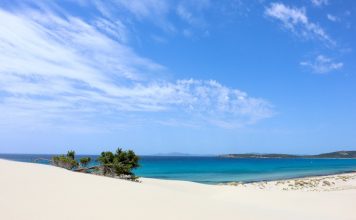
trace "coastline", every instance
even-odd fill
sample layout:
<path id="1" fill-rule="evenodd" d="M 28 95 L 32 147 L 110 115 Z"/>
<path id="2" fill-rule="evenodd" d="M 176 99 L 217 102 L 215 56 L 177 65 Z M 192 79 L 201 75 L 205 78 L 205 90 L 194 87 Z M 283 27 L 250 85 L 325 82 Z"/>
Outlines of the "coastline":
<path id="1" fill-rule="evenodd" d="M 220 162 L 220 160 L 214 160 L 219 157 L 161 157 L 151 156 L 141 158 L 144 166 L 134 171 L 136 175 L 142 178 L 152 178 L 172 180 L 181 180 L 194 182 L 213 185 L 235 183 L 245 183 L 266 182 L 284 180 L 289 180 L 299 178 L 312 177 L 341 174 L 355 171 L 356 167 L 356 159 L 349 160 L 343 159 L 327 159 L 323 158 L 313 159 L 302 159 L 304 158 L 288 159 L 284 158 L 278 159 L 273 159 L 269 162 L 270 158 L 266 159 L 265 158 L 251 159 L 246 158 L 235 160 L 238 162 L 229 162 L 236 159 L 222 158 L 227 160 Z M 43 155 L 31 154 L 26 155 L 20 154 L 8 154 L 3 157 L 4 154 L 0 154 L 0 159 L 6 159 L 14 161 L 37 163 L 32 161 L 39 158 Z M 200 165 L 201 169 L 191 173 L 190 166 L 196 166 L 197 162 Z M 217 165 L 224 164 L 222 167 L 215 169 L 212 163 L 216 163 Z M 178 165 L 183 162 L 187 164 L 182 170 Z M 253 172 L 244 174 L 243 169 L 251 170 Z M 46 154 L 45 160 L 49 159 L 54 155 Z M 231 171 L 225 175 L 224 169 Z M 41 164 L 47 164 L 47 162 L 40 161 Z M 80 158 L 88 155 L 79 155 Z M 325 160 L 330 162 L 321 162 Z M 175 173 L 178 169 L 179 173 Z M 254 164 L 260 164 L 257 166 Z M 281 167 L 284 169 L 279 169 Z"/>
<path id="2" fill-rule="evenodd" d="M 278 180 L 268 181 L 262 181 L 246 183 L 237 182 L 233 182 L 223 183 L 219 185 L 226 185 L 239 187 L 246 188 L 250 188 L 270 190 L 283 190 L 288 191 L 292 190 L 307 191 L 330 191 L 350 189 L 356 189 L 356 171 L 351 171 L 349 172 L 344 172 L 335 174 L 325 175 L 308 176 L 299 178 L 282 179 Z"/>
<path id="3" fill-rule="evenodd" d="M 74 219 L 112 219 L 116 218 L 139 219 L 155 219 L 159 220 L 168 219 L 178 220 L 185 219 L 202 219 L 206 220 L 239 218 L 249 220 L 262 219 L 266 220 L 273 219 L 321 219 L 325 220 L 332 219 L 350 220 L 354 219 L 354 202 L 356 198 L 356 188 L 338 189 L 331 191 L 322 191 L 284 190 L 266 187 L 262 189 L 252 183 L 248 187 L 211 185 L 182 181 L 141 178 L 141 183 L 74 172 L 55 167 L 32 163 L 27 163 L 4 160 L 0 159 L 0 171 L 1 175 L 0 188 L 0 218 L 9 220 Z M 356 179 L 349 179 L 346 183 L 356 186 Z"/>
<path id="4" fill-rule="evenodd" d="M 355 174 L 356 176 L 356 170 L 351 170 L 353 171 L 346 171 L 334 172 L 326 174 L 321 174 L 303 175 L 295 177 L 287 178 L 281 178 L 273 179 L 269 180 L 269 179 L 254 181 L 245 181 L 247 182 L 241 181 L 230 181 L 218 183 L 217 185 L 233 185 L 233 183 L 244 184 L 250 184 L 263 182 L 267 183 L 272 182 L 283 181 L 287 181 L 303 179 L 308 178 L 327 177 L 331 177 L 339 175 L 350 174 Z"/>

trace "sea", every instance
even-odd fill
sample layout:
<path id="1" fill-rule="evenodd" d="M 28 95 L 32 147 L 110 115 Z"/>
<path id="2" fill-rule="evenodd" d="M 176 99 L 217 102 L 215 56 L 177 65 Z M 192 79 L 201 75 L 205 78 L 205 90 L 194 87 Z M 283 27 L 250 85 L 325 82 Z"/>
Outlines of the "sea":
<path id="1" fill-rule="evenodd" d="M 140 156 L 140 167 L 133 172 L 139 177 L 165 179 L 168 180 L 179 180 L 210 184 L 216 184 L 230 182 L 250 182 L 265 181 L 313 176 L 335 174 L 356 171 L 356 159 L 269 159 L 265 158 L 257 159 L 244 159 L 216 157 L 180 156 Z M 50 159 L 54 155 L 24 154 L 0 154 L 0 158 L 17 161 L 34 163 L 49 164 L 46 160 L 35 160 L 39 158 Z M 91 165 L 95 165 L 97 156 L 90 155 L 94 159 Z M 78 155 L 78 158 L 89 155 Z"/>

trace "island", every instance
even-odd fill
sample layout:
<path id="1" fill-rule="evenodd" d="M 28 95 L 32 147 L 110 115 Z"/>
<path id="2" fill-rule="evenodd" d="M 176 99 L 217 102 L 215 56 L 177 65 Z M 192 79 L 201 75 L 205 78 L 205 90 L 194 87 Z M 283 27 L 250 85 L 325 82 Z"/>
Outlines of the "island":
<path id="1" fill-rule="evenodd" d="M 260 154 L 256 153 L 238 154 L 225 154 L 219 155 L 219 157 L 228 158 L 284 158 L 288 159 L 293 158 L 304 158 L 309 159 L 307 158 L 314 159 L 322 158 L 325 159 L 339 159 L 356 158 L 356 151 L 337 151 L 335 152 L 325 153 L 313 155 L 303 155 L 283 154 Z"/>

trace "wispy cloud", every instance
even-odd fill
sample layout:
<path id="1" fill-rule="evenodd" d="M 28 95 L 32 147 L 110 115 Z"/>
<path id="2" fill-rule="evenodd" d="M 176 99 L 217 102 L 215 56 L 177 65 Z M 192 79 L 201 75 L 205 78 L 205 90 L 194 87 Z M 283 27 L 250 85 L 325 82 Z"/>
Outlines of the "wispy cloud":
<path id="1" fill-rule="evenodd" d="M 108 35 L 112 37 L 117 40 L 122 41 L 120 42 L 127 43 L 128 41 L 128 31 L 126 25 L 121 21 L 116 19 L 114 22 L 106 19 L 104 18 L 97 18 L 94 23 L 96 27 Z"/>
<path id="2" fill-rule="evenodd" d="M 339 18 L 333 15 L 329 14 L 327 14 L 328 21 L 329 20 L 333 22 L 336 22 L 340 20 Z"/>
<path id="3" fill-rule="evenodd" d="M 136 19 L 143 21 L 148 20 L 152 22 L 166 31 L 172 32 L 176 31 L 174 26 L 167 18 L 168 15 L 171 9 L 168 1 L 154 0 L 137 1 L 133 0 L 118 0 L 113 2 L 115 6 L 120 8 L 120 7 L 124 8 L 134 15 Z"/>
<path id="4" fill-rule="evenodd" d="M 124 7 L 139 18 L 150 17 L 166 15 L 169 10 L 169 5 L 167 1 L 155 0 L 136 1 L 134 0 L 117 0 L 116 2 Z"/>
<path id="5" fill-rule="evenodd" d="M 185 1 L 184 1 L 179 2 L 176 8 L 176 12 L 179 18 L 183 21 L 188 24 L 188 27 L 185 27 L 182 32 L 185 37 L 192 37 L 194 32 L 193 30 L 195 29 L 202 30 L 206 30 L 208 23 L 205 18 L 204 13 L 212 7 L 212 3 L 208 0 Z"/>
<path id="6" fill-rule="evenodd" d="M 328 73 L 333 71 L 338 70 L 342 68 L 344 64 L 341 62 L 336 62 L 332 59 L 323 55 L 319 55 L 312 61 L 304 61 L 299 64 L 302 66 L 307 67 L 311 69 L 314 73 L 323 74 Z"/>
<path id="7" fill-rule="evenodd" d="M 185 21 L 189 24 L 195 26 L 206 26 L 205 21 L 202 14 L 203 11 L 208 9 L 212 6 L 209 0 L 199 0 L 197 1 L 184 1 L 180 2 L 177 6 L 177 13 L 180 18 Z"/>
<path id="8" fill-rule="evenodd" d="M 329 36 L 322 27 L 315 23 L 311 22 L 307 16 L 305 8 L 300 8 L 290 7 L 282 3 L 271 3 L 265 10 L 265 14 L 270 17 L 276 19 L 282 23 L 284 28 L 291 31 L 298 36 L 307 39 L 318 39 L 323 41 L 329 44 L 336 44 Z"/>
<path id="9" fill-rule="evenodd" d="M 324 5 L 328 5 L 329 3 L 329 1 L 327 0 L 311 0 L 312 4 L 315 6 L 320 7 Z"/>
<path id="10" fill-rule="evenodd" d="M 176 0 L 172 1 L 152 0 L 143 1 L 139 0 L 110 0 L 103 2 L 96 0 L 87 0 L 86 3 L 93 5 L 101 14 L 107 18 L 117 17 L 122 20 L 128 20 L 128 28 L 132 25 L 132 21 L 148 24 L 152 24 L 164 31 L 164 34 L 174 35 L 177 34 L 181 34 L 184 36 L 206 35 L 210 26 L 210 23 L 214 23 L 216 19 L 209 19 L 211 14 L 219 14 L 219 17 L 223 18 L 220 22 L 226 22 L 226 19 L 231 19 L 232 14 L 235 15 L 241 10 L 245 10 L 247 6 L 241 4 L 241 0 L 227 0 L 222 2 L 218 1 L 204 0 Z M 187 30 L 189 30 L 189 35 L 187 34 Z"/>
<path id="11" fill-rule="evenodd" d="M 0 9 L 0 118 L 2 123 L 27 122 L 54 126 L 77 121 L 81 123 L 103 123 L 114 124 L 121 120 L 131 120 L 129 116 L 149 118 L 148 113 L 159 112 L 176 115 L 184 114 L 202 123 L 208 123 L 224 127 L 250 124 L 273 115 L 273 106 L 264 99 L 251 97 L 246 93 L 239 90 L 226 87 L 215 81 L 187 80 L 166 81 L 158 76 L 168 70 L 164 67 L 151 60 L 142 57 L 135 53 L 125 42 L 125 29 L 120 22 L 113 24 L 103 18 L 99 18 L 91 24 L 77 17 L 61 13 L 61 16 L 50 10 L 21 9 L 10 11 Z"/>

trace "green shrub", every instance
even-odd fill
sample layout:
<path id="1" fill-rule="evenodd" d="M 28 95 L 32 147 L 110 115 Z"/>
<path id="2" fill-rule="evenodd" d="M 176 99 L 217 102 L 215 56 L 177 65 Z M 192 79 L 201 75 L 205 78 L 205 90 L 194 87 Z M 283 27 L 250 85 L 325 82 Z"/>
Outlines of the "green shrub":
<path id="1" fill-rule="evenodd" d="M 91 157 L 84 157 L 79 159 L 81 167 L 75 171 L 86 172 L 93 172 L 98 173 L 109 176 L 118 176 L 121 178 L 126 178 L 132 180 L 137 180 L 137 178 L 132 171 L 135 168 L 139 167 L 139 157 L 131 150 L 124 151 L 120 148 L 118 148 L 115 153 L 109 151 L 101 153 L 97 160 L 100 164 L 100 165 L 87 168 L 86 167 L 91 161 Z M 79 164 L 75 159 L 75 151 L 68 151 L 66 155 L 53 156 L 52 160 L 52 164 L 56 166 L 64 168 L 70 170 L 78 168 Z"/>
<path id="2" fill-rule="evenodd" d="M 100 163 L 102 167 L 102 171 L 104 175 L 117 176 L 121 176 L 125 175 L 131 177 L 129 178 L 134 180 L 135 176 L 132 171 L 132 170 L 138 167 L 139 167 L 139 157 L 131 150 L 124 151 L 120 148 L 118 148 L 115 154 L 111 152 L 102 152 L 98 159 L 97 159 Z"/>
<path id="3" fill-rule="evenodd" d="M 54 156 L 52 159 L 52 163 L 56 166 L 61 167 L 66 169 L 71 170 L 76 167 L 78 166 L 78 162 L 75 159 L 75 152 L 73 151 L 68 151 L 67 155 Z"/>
<path id="4" fill-rule="evenodd" d="M 67 157 L 72 158 L 74 161 L 75 157 L 75 151 L 68 151 L 67 153 Z"/>
<path id="5" fill-rule="evenodd" d="M 86 167 L 89 162 L 90 164 L 91 158 L 89 157 L 82 157 L 84 158 L 80 158 L 80 163 L 82 167 Z"/>

